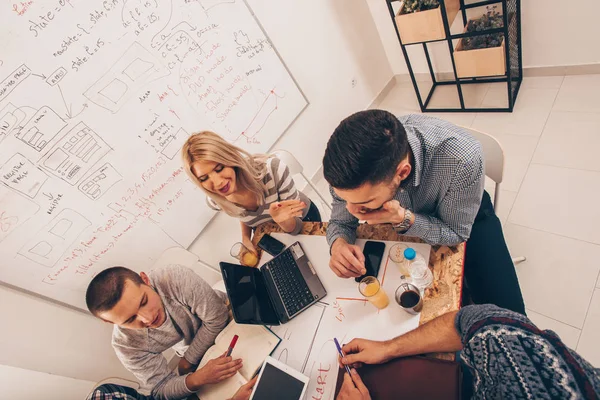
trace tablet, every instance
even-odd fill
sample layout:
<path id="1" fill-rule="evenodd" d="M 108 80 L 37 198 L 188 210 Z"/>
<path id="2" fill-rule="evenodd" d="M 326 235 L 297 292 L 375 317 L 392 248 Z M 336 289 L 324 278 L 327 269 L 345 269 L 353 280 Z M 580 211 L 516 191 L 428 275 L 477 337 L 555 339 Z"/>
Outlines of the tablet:
<path id="1" fill-rule="evenodd" d="M 250 400 L 270 400 L 274 399 L 276 394 L 278 400 L 299 400 L 303 399 L 305 393 L 309 382 L 309 378 L 299 372 L 271 357 L 267 357 L 260 371 L 257 383 L 255 385 Z"/>

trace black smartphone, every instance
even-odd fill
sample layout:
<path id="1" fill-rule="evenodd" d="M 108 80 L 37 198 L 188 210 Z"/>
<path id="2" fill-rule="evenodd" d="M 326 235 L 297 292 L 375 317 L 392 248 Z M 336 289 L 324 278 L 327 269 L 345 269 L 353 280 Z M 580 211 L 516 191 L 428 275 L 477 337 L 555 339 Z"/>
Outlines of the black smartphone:
<path id="1" fill-rule="evenodd" d="M 258 247 L 274 257 L 281 253 L 286 247 L 283 243 L 274 238 L 268 234 L 265 234 L 258 243 Z"/>
<path id="2" fill-rule="evenodd" d="M 363 252 L 365 259 L 365 263 L 366 273 L 362 276 L 355 278 L 355 282 L 360 282 L 364 277 L 368 276 L 372 276 L 377 277 L 380 267 L 385 249 L 385 243 L 381 242 L 371 241 L 367 241 L 364 247 Z"/>

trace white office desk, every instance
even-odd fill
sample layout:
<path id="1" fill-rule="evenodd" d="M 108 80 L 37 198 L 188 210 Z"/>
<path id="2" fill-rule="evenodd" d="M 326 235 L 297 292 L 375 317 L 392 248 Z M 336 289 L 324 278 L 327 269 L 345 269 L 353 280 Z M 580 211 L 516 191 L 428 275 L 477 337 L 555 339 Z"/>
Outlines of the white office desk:
<path id="1" fill-rule="evenodd" d="M 358 290 L 358 285 L 354 279 L 343 279 L 336 276 L 329 267 L 329 247 L 324 237 L 303 235 L 294 236 L 274 232 L 273 237 L 288 245 L 298 241 L 302 246 L 328 293 L 324 299 L 284 325 L 272 327 L 273 331 L 281 337 L 282 341 L 273 356 L 310 377 L 310 383 L 306 399 L 331 399 L 334 393 L 338 370 L 337 362 L 338 356 L 333 340 L 334 336 L 342 343 L 347 343 L 354 338 L 365 338 L 375 340 L 387 340 L 414 329 L 419 326 L 419 316 L 406 313 L 394 300 L 395 289 L 401 284 L 400 268 L 388 258 L 390 247 L 399 242 L 383 241 L 386 245 L 378 277 L 390 300 L 389 306 L 382 310 L 377 309 L 362 297 Z M 408 246 L 412 247 L 428 261 L 431 246 L 420 243 L 404 243 Z M 261 264 L 272 258 L 263 252 Z M 366 240 L 360 239 L 355 243 L 362 248 Z"/>

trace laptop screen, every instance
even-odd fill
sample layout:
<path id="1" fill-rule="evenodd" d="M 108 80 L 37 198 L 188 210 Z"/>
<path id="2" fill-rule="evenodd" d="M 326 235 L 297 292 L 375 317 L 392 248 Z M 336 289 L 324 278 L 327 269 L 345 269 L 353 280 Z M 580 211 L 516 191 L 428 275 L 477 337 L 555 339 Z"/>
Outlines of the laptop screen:
<path id="1" fill-rule="evenodd" d="M 279 325 L 279 320 L 270 300 L 264 280 L 259 269 L 226 263 L 220 263 L 222 273 L 235 320 L 238 323 L 252 324 Z"/>

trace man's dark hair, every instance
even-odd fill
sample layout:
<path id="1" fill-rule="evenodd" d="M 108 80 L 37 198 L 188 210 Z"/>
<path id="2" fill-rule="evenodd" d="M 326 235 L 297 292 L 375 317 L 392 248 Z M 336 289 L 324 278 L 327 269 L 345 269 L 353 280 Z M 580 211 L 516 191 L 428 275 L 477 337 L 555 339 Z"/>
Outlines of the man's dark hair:
<path id="1" fill-rule="evenodd" d="M 355 113 L 342 121 L 329 139 L 323 160 L 324 175 L 326 180 L 332 187 L 342 189 L 355 189 L 366 183 L 376 184 L 392 178 L 399 162 L 406 157 L 409 148 L 405 129 L 397 118 L 392 114 L 383 110 L 368 110 Z"/>
<path id="2" fill-rule="evenodd" d="M 86 292 L 86 302 L 88 309 L 93 315 L 98 316 L 98 313 L 112 309 L 118 303 L 122 296 L 124 287 L 127 280 L 130 280 L 138 286 L 144 283 L 139 274 L 125 267 L 117 266 L 102 271 L 91 280 Z"/>

